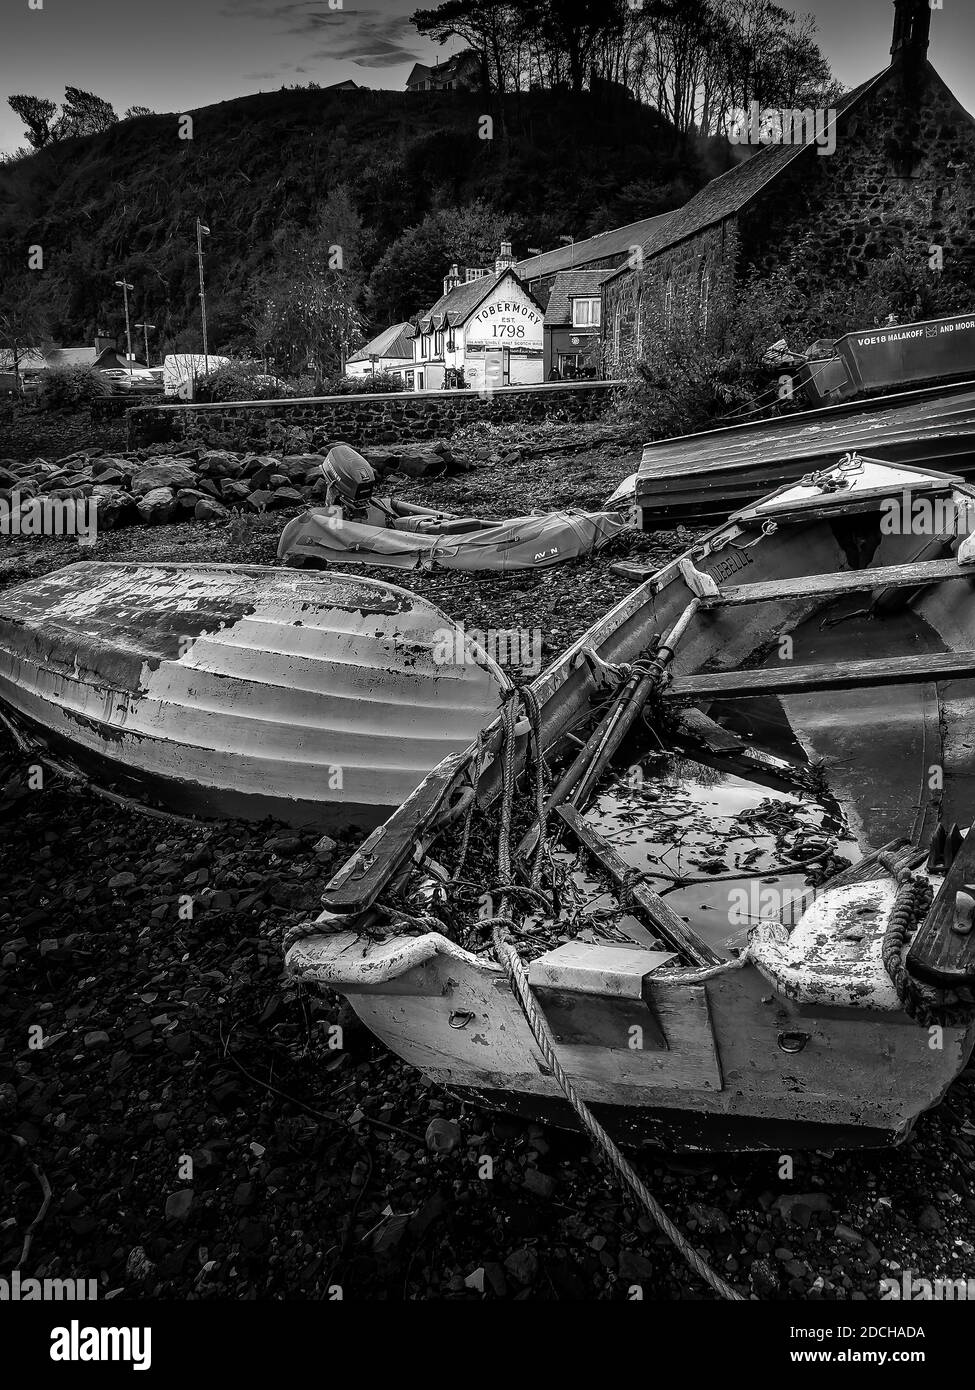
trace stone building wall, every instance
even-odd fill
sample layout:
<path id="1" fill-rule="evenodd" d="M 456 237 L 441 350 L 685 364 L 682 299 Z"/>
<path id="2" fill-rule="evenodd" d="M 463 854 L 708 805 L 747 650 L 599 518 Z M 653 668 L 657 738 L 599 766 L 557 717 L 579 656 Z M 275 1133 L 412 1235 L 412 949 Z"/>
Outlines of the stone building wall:
<path id="1" fill-rule="evenodd" d="M 655 314 L 663 315 L 669 281 L 675 304 L 687 293 L 699 294 L 702 272 L 709 274 L 713 285 L 718 269 L 726 265 L 736 268 L 739 240 L 737 218 L 731 217 L 668 248 L 648 262 L 643 269 L 606 282 L 603 288 L 603 328 L 605 370 L 627 373 L 635 354 L 638 303 L 642 294 L 641 336 L 645 337 Z M 617 360 L 615 323 L 618 310 L 620 317 L 619 337 L 620 355 Z"/>
<path id="2" fill-rule="evenodd" d="M 942 247 L 946 274 L 962 271 L 975 282 L 975 123 L 929 63 L 916 66 L 894 63 L 888 75 L 841 120 L 837 149 L 829 156 L 806 150 L 738 212 L 661 252 L 640 272 L 620 276 L 604 285 L 604 355 L 607 366 L 625 372 L 634 355 L 637 294 L 641 288 L 662 306 L 669 275 L 676 286 L 698 284 L 702 267 L 726 264 L 739 276 L 753 269 L 765 274 L 785 266 L 804 295 L 860 277 L 870 261 L 903 249 L 927 265 L 931 247 Z M 613 346 L 616 307 L 621 307 L 621 362 L 615 363 Z"/>
<path id="3" fill-rule="evenodd" d="M 785 263 L 791 264 L 800 290 L 809 294 L 840 281 L 854 281 L 871 260 L 902 249 L 927 265 L 930 246 L 942 246 L 946 273 L 964 267 L 975 277 L 975 125 L 931 66 L 925 64 L 914 79 L 898 67 L 849 114 L 833 155 L 805 154 L 741 217 L 743 263 L 765 272 Z"/>
<path id="4" fill-rule="evenodd" d="M 282 447 L 288 452 L 313 451 L 340 439 L 355 445 L 419 442 L 449 437 L 456 429 L 481 421 L 493 424 L 581 421 L 599 418 L 612 401 L 614 381 L 554 384 L 530 388 L 502 388 L 485 395 L 470 391 L 341 396 L 265 402 L 146 406 L 127 412 L 129 446 L 135 448 L 158 442 L 201 444 L 209 447 L 273 452 Z"/>

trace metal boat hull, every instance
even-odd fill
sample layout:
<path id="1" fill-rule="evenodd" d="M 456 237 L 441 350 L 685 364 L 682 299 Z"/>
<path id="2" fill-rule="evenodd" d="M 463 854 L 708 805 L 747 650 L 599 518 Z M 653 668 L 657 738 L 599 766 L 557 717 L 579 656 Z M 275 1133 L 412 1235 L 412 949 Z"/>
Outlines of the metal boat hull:
<path id="1" fill-rule="evenodd" d="M 229 566 L 133 565 L 86 562 L 9 590 L 0 597 L 0 699 L 8 712 L 105 777 L 143 791 L 167 806 L 215 816 L 260 819 L 270 813 L 293 823 L 369 827 L 383 820 L 443 757 L 462 749 L 497 709 L 505 677 L 436 607 L 402 589 L 370 579 Z"/>

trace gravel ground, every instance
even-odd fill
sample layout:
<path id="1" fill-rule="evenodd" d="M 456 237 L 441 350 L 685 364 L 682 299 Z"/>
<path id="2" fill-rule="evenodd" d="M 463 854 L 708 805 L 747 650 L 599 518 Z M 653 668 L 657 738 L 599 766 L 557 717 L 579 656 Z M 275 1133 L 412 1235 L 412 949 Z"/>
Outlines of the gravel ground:
<path id="1" fill-rule="evenodd" d="M 135 814 L 51 777 L 39 790 L 9 745 L 0 743 L 0 821 L 4 869 L 0 913 L 0 1263 L 6 1275 L 98 1278 L 101 1294 L 134 1298 L 327 1298 L 388 1299 L 625 1299 L 638 1283 L 647 1299 L 710 1297 L 646 1220 L 632 1212 L 583 1139 L 464 1107 L 385 1052 L 339 1000 L 316 1003 L 281 980 L 280 935 L 315 910 L 322 884 L 353 847 L 351 837 L 318 856 L 311 837 L 274 825 L 213 824 L 203 830 Z M 796 1155 L 793 1177 L 781 1180 L 778 1157 L 679 1159 L 644 1153 L 636 1164 L 656 1194 L 719 1272 L 761 1300 L 875 1298 L 879 1279 L 909 1268 L 919 1277 L 965 1277 L 974 1267 L 973 1076 L 964 1076 L 903 1148 L 885 1155 Z M 595 429 L 479 432 L 450 446 L 489 451 L 476 473 L 402 487 L 404 498 L 493 516 L 567 504 L 596 505 L 637 462 L 638 448 Z M 614 557 L 654 563 L 676 552 L 679 536 L 623 537 L 601 556 L 537 576 L 395 575 L 474 628 L 536 626 L 554 653 L 628 589 L 608 568 Z M 108 532 L 85 557 L 271 562 L 285 513 L 249 523 L 196 523 Z M 29 538 L 4 544 L 0 586 L 76 559 L 74 542 Z M 48 459 L 80 447 L 74 435 L 43 444 Z M 548 447 L 522 461 L 492 462 L 504 450 Z M 34 1229 L 44 1184 L 50 1185 L 50 1205 Z M 478 1176 L 483 1155 L 493 1158 L 493 1180 Z"/>

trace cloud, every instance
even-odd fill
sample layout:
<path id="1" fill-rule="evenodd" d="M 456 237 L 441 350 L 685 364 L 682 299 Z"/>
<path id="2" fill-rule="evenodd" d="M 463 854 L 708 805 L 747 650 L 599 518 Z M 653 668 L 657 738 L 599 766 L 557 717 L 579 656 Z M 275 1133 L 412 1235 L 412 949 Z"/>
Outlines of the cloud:
<path id="1" fill-rule="evenodd" d="M 246 0 L 238 4 L 221 12 L 227 16 L 257 18 L 274 22 L 282 33 L 302 37 L 328 38 L 328 48 L 301 54 L 305 60 L 327 59 L 349 61 L 358 66 L 384 68 L 419 59 L 413 49 L 417 36 L 409 17 L 414 0 L 406 0 L 407 7 L 402 14 L 389 14 L 373 8 L 355 9 L 348 7 L 333 10 L 320 0 Z"/>

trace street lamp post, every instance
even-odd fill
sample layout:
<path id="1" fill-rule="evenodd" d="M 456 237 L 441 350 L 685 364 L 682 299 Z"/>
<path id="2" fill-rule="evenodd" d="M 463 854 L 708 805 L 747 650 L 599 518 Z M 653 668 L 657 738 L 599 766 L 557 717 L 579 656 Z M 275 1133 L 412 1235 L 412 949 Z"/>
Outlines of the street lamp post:
<path id="1" fill-rule="evenodd" d="M 204 372 L 208 374 L 208 347 L 203 252 L 202 236 L 210 236 L 210 229 L 197 216 L 196 223 L 198 263 L 199 269 L 201 315 L 204 361 Z"/>
<path id="2" fill-rule="evenodd" d="M 156 324 L 145 322 L 138 322 L 134 325 L 137 329 L 141 328 L 144 332 L 144 338 L 146 358 L 146 368 L 150 366 L 148 335 L 149 330 L 155 330 Z"/>
<path id="3" fill-rule="evenodd" d="M 122 279 L 115 282 L 115 286 L 123 288 L 127 344 L 128 369 L 131 378 L 132 372 L 132 347 L 131 330 L 128 300 L 128 291 L 134 289 L 134 285 Z"/>

